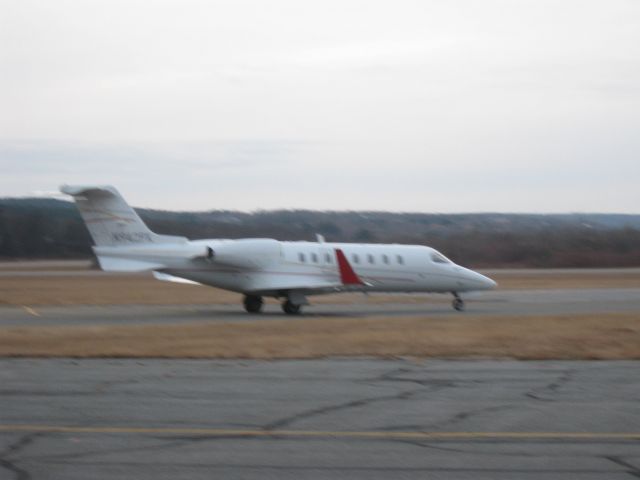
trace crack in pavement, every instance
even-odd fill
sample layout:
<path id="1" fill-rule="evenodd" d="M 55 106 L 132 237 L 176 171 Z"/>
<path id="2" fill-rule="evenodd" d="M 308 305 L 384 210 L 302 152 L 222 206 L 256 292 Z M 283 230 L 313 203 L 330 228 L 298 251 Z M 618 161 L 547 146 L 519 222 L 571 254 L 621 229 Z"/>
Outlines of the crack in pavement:
<path id="1" fill-rule="evenodd" d="M 261 428 L 266 431 L 277 430 L 285 428 L 298 421 L 315 416 L 347 409 L 361 407 L 377 402 L 395 400 L 406 400 L 422 390 L 416 390 L 404 391 L 394 395 L 389 395 L 374 397 L 369 397 L 350 401 L 338 404 L 334 404 L 305 411 L 268 423 Z"/>
<path id="2" fill-rule="evenodd" d="M 356 383 L 367 385 L 375 385 L 381 382 L 404 383 L 410 383 L 429 388 L 431 392 L 446 388 L 453 388 L 459 385 L 461 382 L 447 379 L 437 378 L 426 379 L 414 378 L 399 378 L 396 376 L 408 373 L 414 373 L 414 369 L 404 367 L 400 367 L 384 373 L 376 377 L 357 381 Z M 481 383 L 475 380 L 473 381 L 467 381 L 463 383 Z"/>
<path id="3" fill-rule="evenodd" d="M 41 432 L 32 432 L 21 437 L 15 442 L 7 447 L 4 451 L 0 452 L 0 467 L 13 473 L 16 480 L 30 480 L 31 477 L 28 471 L 18 467 L 16 464 L 15 460 L 9 460 L 8 458 L 19 453 L 30 444 L 34 442 L 36 438 L 45 434 Z"/>
<path id="4" fill-rule="evenodd" d="M 119 380 L 113 380 L 105 381 L 98 383 L 94 388 L 95 393 L 104 393 L 109 389 L 117 385 L 138 384 L 141 382 L 137 379 L 121 379 Z"/>
<path id="5" fill-rule="evenodd" d="M 382 431 L 406 431 L 429 432 L 437 431 L 445 427 L 449 427 L 454 424 L 458 423 L 476 415 L 488 412 L 497 412 L 514 408 L 517 408 L 513 405 L 500 405 L 496 406 L 486 407 L 473 410 L 464 411 L 453 415 L 449 418 L 436 422 L 424 425 L 412 424 L 391 425 L 378 429 Z"/>
<path id="6" fill-rule="evenodd" d="M 414 383 L 423 386 L 435 387 L 439 388 L 456 386 L 457 382 L 447 379 L 434 378 L 430 379 L 408 378 L 398 378 L 398 376 L 407 373 L 414 373 L 414 369 L 403 367 L 401 367 L 382 374 L 370 380 L 376 382 L 399 382 Z"/>
<path id="7" fill-rule="evenodd" d="M 383 373 L 370 380 L 375 381 L 383 381 L 392 380 L 396 379 L 396 375 L 400 375 L 400 374 L 412 372 L 412 369 L 405 367 L 398 367 Z"/>
<path id="8" fill-rule="evenodd" d="M 451 388 L 456 387 L 458 382 L 448 380 L 440 379 L 427 379 L 405 378 L 394 378 L 390 377 L 384 379 L 385 382 L 402 383 L 411 383 L 415 384 L 435 390 L 446 388 Z"/>
<path id="9" fill-rule="evenodd" d="M 392 439 L 395 443 L 399 443 L 411 445 L 426 449 L 431 449 L 441 451 L 459 453 L 470 453 L 470 451 L 466 450 L 459 449 L 447 447 L 436 446 L 430 443 L 417 440 L 397 439 Z"/>
<path id="10" fill-rule="evenodd" d="M 497 406 L 487 407 L 471 410 L 461 412 L 454 415 L 447 419 L 429 424 L 422 427 L 422 431 L 431 431 L 440 429 L 444 427 L 449 427 L 452 425 L 468 419 L 476 415 L 488 412 L 496 412 L 514 408 L 514 405 L 499 405 Z"/>
<path id="11" fill-rule="evenodd" d="M 617 465 L 626 468 L 625 473 L 626 473 L 636 478 L 640 478 L 640 467 L 637 467 L 629 463 L 618 456 L 603 456 L 603 458 Z"/>
<path id="12" fill-rule="evenodd" d="M 538 401 L 551 402 L 556 401 L 552 398 L 546 398 L 544 395 L 545 392 L 555 393 L 573 379 L 576 372 L 575 370 L 566 370 L 559 375 L 558 377 L 548 384 L 540 388 L 534 388 L 524 393 L 524 395 Z"/>
<path id="13" fill-rule="evenodd" d="M 308 410 L 271 422 L 262 427 L 263 430 L 268 431 L 282 429 L 298 421 L 312 417 L 351 408 L 363 407 L 376 402 L 398 400 L 405 400 L 420 393 L 431 392 L 444 388 L 454 387 L 456 383 L 452 381 L 439 379 L 431 379 L 397 378 L 397 375 L 413 372 L 411 368 L 402 367 L 391 370 L 369 380 L 375 382 L 387 382 L 410 383 L 418 385 L 422 388 L 387 395 L 365 398 Z M 490 407 L 472 411 L 459 413 L 450 419 L 427 426 L 423 430 L 440 427 L 461 421 L 473 415 L 489 411 L 498 411 L 512 407 L 510 406 L 500 406 L 496 407 Z M 394 430 L 394 427 L 385 427 L 384 431 Z M 411 426 L 419 430 L 421 426 Z"/>

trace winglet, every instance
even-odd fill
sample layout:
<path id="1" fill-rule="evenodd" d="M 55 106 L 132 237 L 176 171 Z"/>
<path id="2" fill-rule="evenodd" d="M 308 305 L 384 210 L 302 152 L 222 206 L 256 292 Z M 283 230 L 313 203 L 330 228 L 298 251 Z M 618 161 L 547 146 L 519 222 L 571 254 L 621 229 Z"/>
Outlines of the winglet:
<path id="1" fill-rule="evenodd" d="M 344 285 L 365 285 L 365 282 L 362 281 L 355 272 L 349 263 L 345 255 L 341 249 L 335 249 L 336 256 L 340 274 L 341 280 Z"/>

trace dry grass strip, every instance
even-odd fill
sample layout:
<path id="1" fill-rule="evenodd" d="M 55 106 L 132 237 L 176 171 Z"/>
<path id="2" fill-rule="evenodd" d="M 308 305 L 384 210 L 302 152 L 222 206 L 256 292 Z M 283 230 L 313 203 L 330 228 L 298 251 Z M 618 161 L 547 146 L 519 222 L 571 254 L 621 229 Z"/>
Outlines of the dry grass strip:
<path id="1" fill-rule="evenodd" d="M 129 305 L 133 304 L 150 305 L 225 304 L 239 304 L 241 295 L 213 288 L 162 282 L 155 280 L 148 274 L 103 275 L 99 273 L 89 276 L 0 276 L 0 305 L 16 306 L 71 305 L 110 305 L 114 304 Z M 495 273 L 491 275 L 499 284 L 499 288 L 511 290 L 526 289 L 599 288 L 640 288 L 640 272 L 637 270 L 621 271 L 585 272 L 561 272 L 545 271 Z M 429 297 L 424 295 L 402 296 L 401 300 L 397 296 L 374 295 L 368 301 L 372 303 L 423 302 Z M 362 300 L 361 295 L 333 295 L 325 297 L 313 297 L 313 303 L 349 303 Z M 438 296 L 431 296 L 438 301 Z"/>
<path id="2" fill-rule="evenodd" d="M 239 303 L 240 296 L 231 292 L 205 287 L 164 282 L 156 280 L 148 274 L 123 274 L 121 275 L 71 276 L 16 277 L 0 277 L 0 305 L 20 306 L 25 305 L 33 306 L 52 305 L 111 305 L 116 304 L 167 305 Z"/>
<path id="3" fill-rule="evenodd" d="M 640 359 L 640 315 L 619 313 L 602 315 L 515 316 L 509 317 L 478 316 L 407 318 L 348 318 L 275 320 L 217 324 L 194 323 L 178 325 L 87 326 L 53 327 L 16 327 L 0 329 L 0 356 L 73 357 L 246 358 L 256 359 L 319 358 L 332 356 L 419 357 L 475 357 L 531 359 Z"/>

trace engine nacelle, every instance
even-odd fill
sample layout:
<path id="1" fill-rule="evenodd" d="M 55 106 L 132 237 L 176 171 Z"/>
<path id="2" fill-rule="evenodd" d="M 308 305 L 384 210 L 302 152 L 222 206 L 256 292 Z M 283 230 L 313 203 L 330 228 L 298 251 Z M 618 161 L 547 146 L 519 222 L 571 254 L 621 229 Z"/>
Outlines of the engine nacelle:
<path id="1" fill-rule="evenodd" d="M 207 246 L 207 252 L 206 257 L 211 263 L 234 267 L 252 269 L 263 268 L 277 261 L 281 255 L 281 247 L 279 241 L 271 239 L 240 239 Z"/>

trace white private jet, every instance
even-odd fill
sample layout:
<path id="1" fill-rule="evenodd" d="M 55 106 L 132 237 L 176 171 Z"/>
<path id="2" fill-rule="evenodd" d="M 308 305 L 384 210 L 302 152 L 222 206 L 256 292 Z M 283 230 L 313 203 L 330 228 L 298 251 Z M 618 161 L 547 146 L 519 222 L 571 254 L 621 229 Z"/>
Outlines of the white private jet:
<path id="1" fill-rule="evenodd" d="M 286 314 L 298 314 L 310 295 L 344 292 L 429 292 L 454 294 L 453 307 L 457 310 L 464 310 L 464 302 L 459 294 L 463 292 L 494 289 L 497 283 L 487 277 L 455 264 L 432 248 L 416 245 L 328 243 L 320 235 L 317 242 L 287 242 L 261 238 L 188 240 L 184 237 L 153 234 L 113 186 L 65 186 L 60 191 L 73 197 L 95 244 L 93 248 L 102 270 L 126 272 L 152 271 L 155 277 L 160 280 L 209 285 L 243 294 L 245 311 L 256 314 L 262 310 L 264 297 L 283 299 L 282 308 Z"/>

